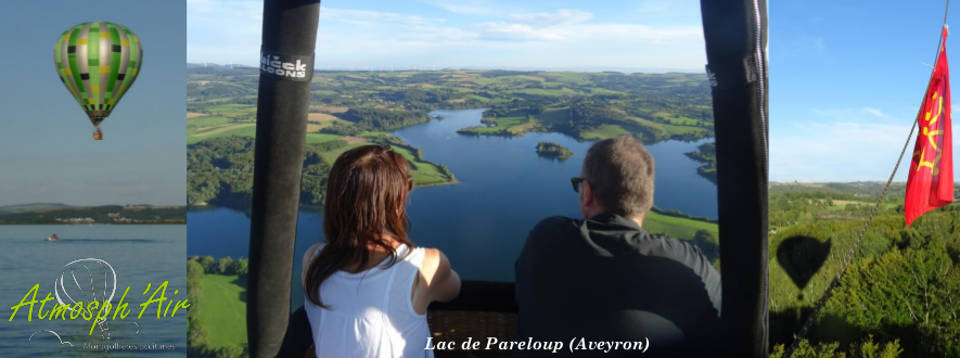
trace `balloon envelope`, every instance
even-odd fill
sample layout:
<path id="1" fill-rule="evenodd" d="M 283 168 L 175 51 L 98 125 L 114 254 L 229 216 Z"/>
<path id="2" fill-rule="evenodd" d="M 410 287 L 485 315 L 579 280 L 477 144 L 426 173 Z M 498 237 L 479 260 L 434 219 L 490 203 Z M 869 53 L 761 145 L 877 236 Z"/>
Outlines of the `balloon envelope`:
<path id="1" fill-rule="evenodd" d="M 88 115 L 91 122 L 96 126 L 107 117 L 137 77 L 142 61 L 142 49 L 138 37 L 122 25 L 99 21 L 79 24 L 68 29 L 59 37 L 54 50 L 54 60 L 59 78 Z"/>

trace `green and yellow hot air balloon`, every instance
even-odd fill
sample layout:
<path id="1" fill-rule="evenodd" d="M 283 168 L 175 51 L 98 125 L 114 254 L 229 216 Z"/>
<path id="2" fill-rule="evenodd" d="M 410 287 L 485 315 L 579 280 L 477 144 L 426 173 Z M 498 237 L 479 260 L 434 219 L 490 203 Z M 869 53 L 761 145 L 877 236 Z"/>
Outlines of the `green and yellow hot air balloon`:
<path id="1" fill-rule="evenodd" d="M 102 140 L 102 133 L 99 128 L 100 123 L 108 116 L 127 90 L 131 87 L 139 72 L 142 62 L 142 48 L 138 37 L 127 28 L 121 25 L 108 22 L 99 21 L 79 24 L 70 28 L 59 37 L 54 50 L 54 61 L 60 79 L 87 114 L 95 128 L 94 139 Z"/>

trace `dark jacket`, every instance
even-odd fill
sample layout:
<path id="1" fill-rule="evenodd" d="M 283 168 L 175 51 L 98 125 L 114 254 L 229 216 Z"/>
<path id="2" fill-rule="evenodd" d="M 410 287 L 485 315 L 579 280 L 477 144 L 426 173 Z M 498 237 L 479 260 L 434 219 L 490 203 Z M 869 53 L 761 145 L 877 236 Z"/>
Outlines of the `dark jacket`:
<path id="1" fill-rule="evenodd" d="M 706 347 L 718 333 L 721 302 L 721 276 L 696 246 L 667 236 L 650 234 L 628 219 L 607 213 L 587 220 L 553 217 L 541 221 L 530 233 L 516 265 L 516 298 L 519 309 L 518 339 L 561 340 L 569 347 L 571 338 L 584 337 L 588 340 L 642 340 L 649 337 L 650 348 L 642 356 L 661 356 L 686 355 L 702 348 L 717 350 L 716 346 Z M 621 355 L 638 356 L 637 351 L 611 353 L 592 352 L 596 355 Z M 519 356 L 536 355 L 522 351 Z"/>

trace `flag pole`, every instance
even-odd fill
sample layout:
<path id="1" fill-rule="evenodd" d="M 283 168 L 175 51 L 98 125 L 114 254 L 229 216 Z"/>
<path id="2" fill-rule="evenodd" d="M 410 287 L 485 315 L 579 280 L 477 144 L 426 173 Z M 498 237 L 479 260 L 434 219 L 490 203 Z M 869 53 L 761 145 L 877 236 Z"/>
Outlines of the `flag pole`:
<path id="1" fill-rule="evenodd" d="M 911 140 L 919 122 L 919 118 L 922 113 L 926 96 L 925 90 L 920 106 L 912 124 L 909 133 L 894 167 L 871 213 L 865 222 L 854 245 L 850 248 L 844 257 L 841 267 L 823 294 L 814 306 L 812 311 L 791 344 L 785 351 L 781 358 L 789 358 L 798 346 L 801 339 L 803 339 L 823 306 L 831 296 L 833 289 L 839 285 L 839 281 L 853 257 L 873 219 L 878 212 L 887 194 Z M 934 64 L 938 62 L 944 39 L 943 32 L 945 28 L 948 32 L 947 19 L 949 7 L 949 0 L 946 0 L 943 21 L 938 38 L 938 43 L 934 60 Z M 927 83 L 931 81 L 936 71 L 936 64 L 931 70 Z"/>

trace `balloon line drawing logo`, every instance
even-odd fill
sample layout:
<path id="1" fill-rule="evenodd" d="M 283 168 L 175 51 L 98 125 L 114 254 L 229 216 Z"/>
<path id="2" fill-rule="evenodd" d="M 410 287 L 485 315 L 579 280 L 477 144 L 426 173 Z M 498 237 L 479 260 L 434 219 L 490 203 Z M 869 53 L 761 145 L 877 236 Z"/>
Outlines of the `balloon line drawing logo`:
<path id="1" fill-rule="evenodd" d="M 83 301 L 90 302 L 111 302 L 115 295 L 117 287 L 117 277 L 115 269 L 107 261 L 96 258 L 85 258 L 71 261 L 64 265 L 54 283 L 54 295 L 58 303 L 73 311 L 76 304 Z M 106 316 L 94 322 L 104 337 L 109 338 L 109 329 L 106 324 Z M 100 280 L 102 275 L 102 285 Z"/>

